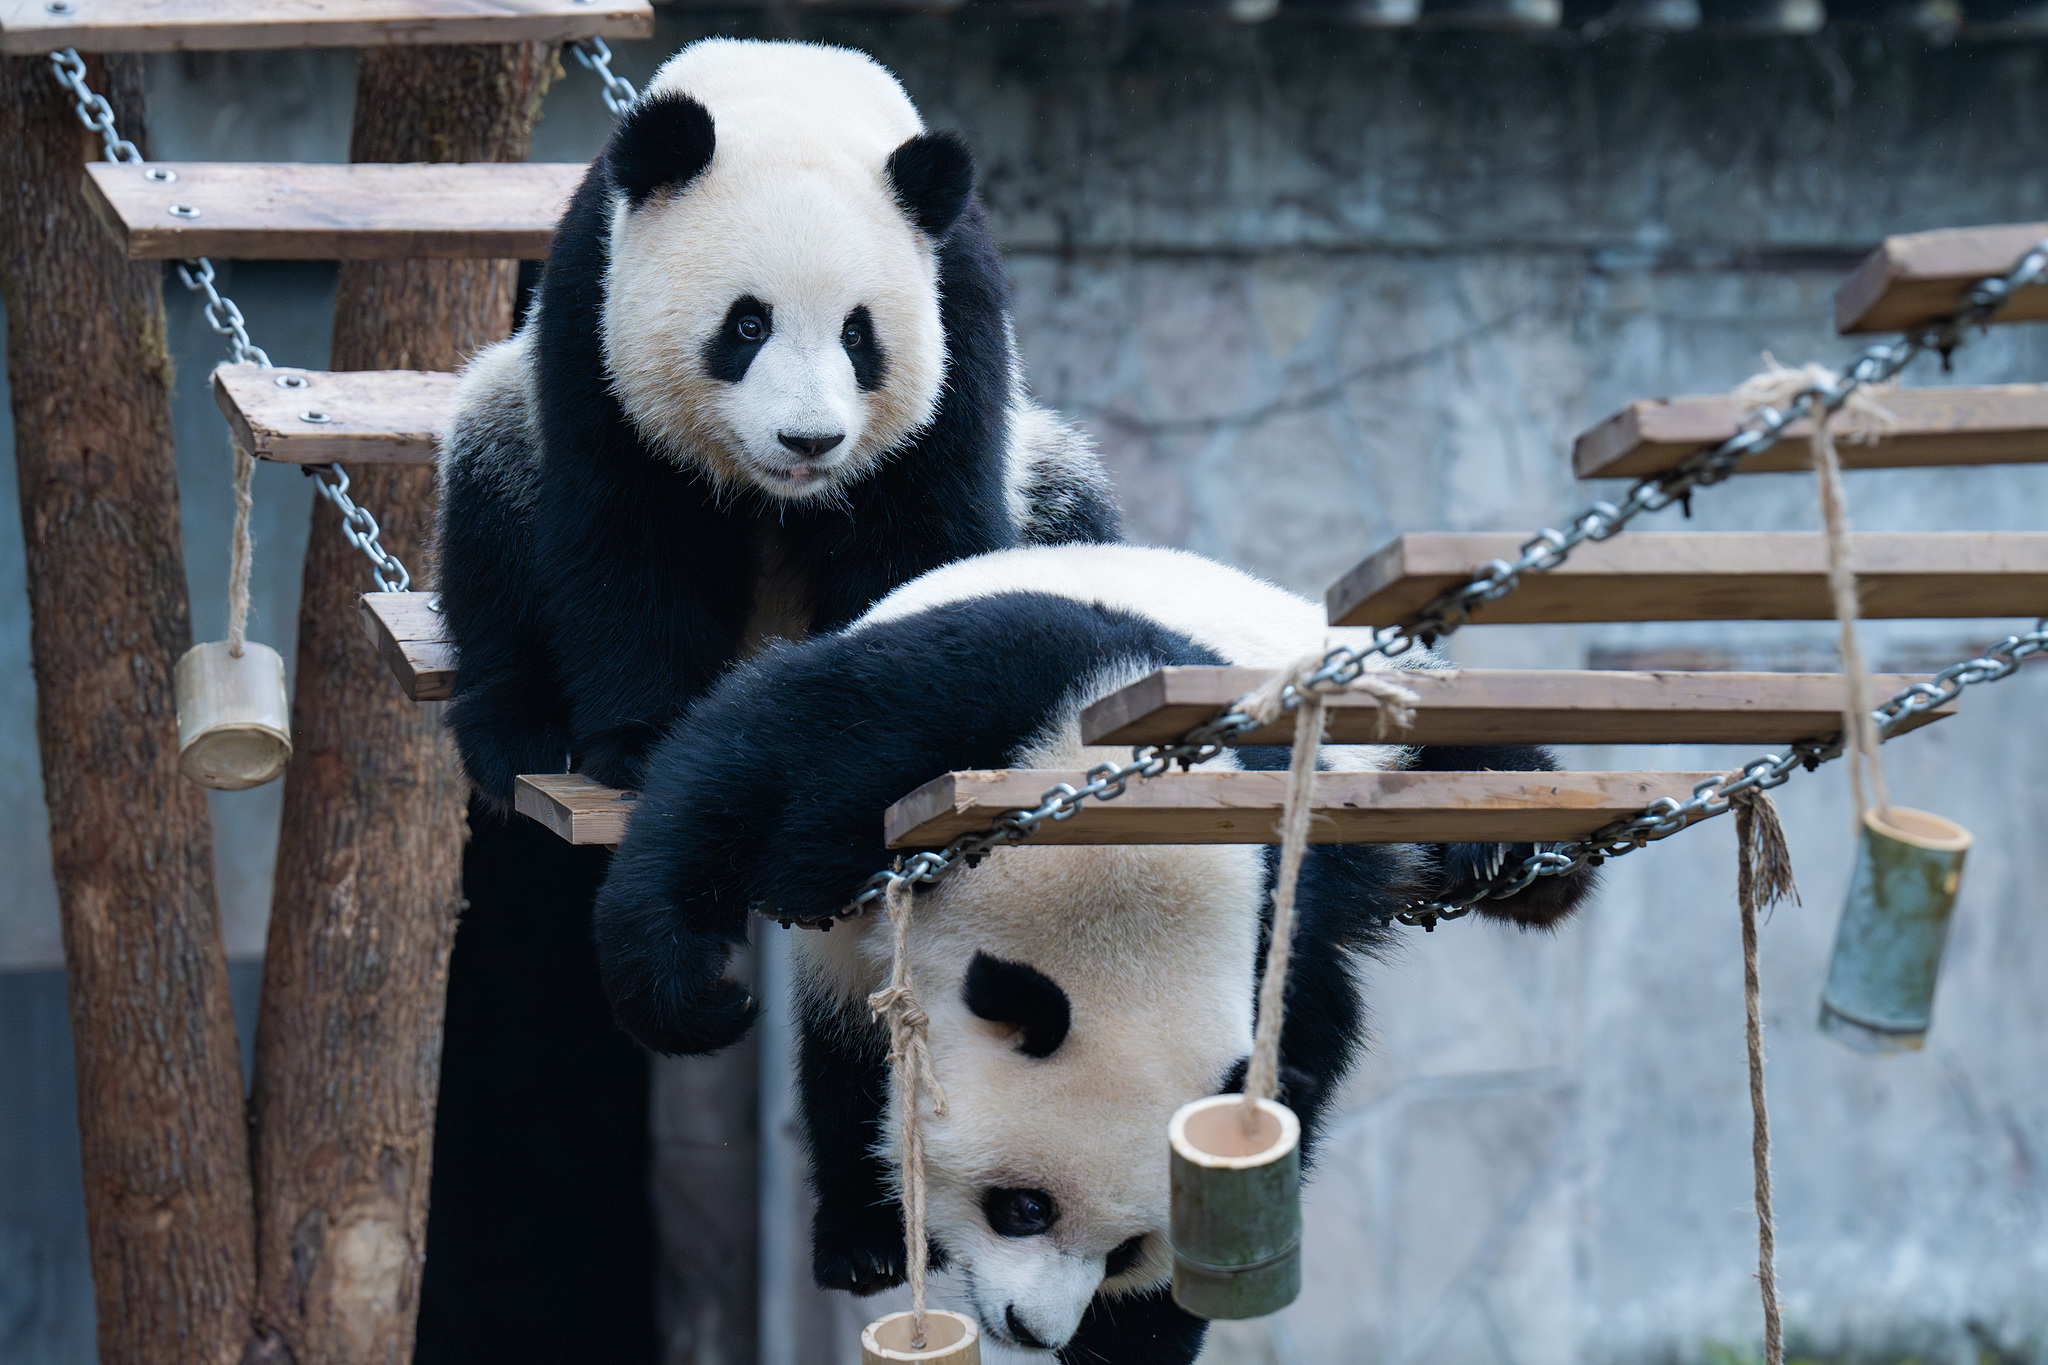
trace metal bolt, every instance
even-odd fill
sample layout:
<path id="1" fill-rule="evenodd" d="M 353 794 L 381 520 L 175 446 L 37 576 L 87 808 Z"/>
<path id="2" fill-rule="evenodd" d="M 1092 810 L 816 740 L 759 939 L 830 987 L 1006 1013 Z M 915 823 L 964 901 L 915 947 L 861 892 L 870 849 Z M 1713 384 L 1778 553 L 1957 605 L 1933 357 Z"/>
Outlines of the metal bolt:
<path id="1" fill-rule="evenodd" d="M 153 166 L 144 169 L 142 173 L 145 179 L 153 182 L 162 183 L 174 182 L 178 177 L 176 172 L 165 167 Z"/>
<path id="2" fill-rule="evenodd" d="M 304 375 L 296 374 L 284 374 L 277 377 L 274 382 L 278 387 L 288 389 L 302 389 L 310 387 L 310 382 Z"/>
<path id="3" fill-rule="evenodd" d="M 186 220 L 195 219 L 201 216 L 201 209 L 187 204 L 173 204 L 168 207 L 169 214 Z"/>
<path id="4" fill-rule="evenodd" d="M 300 420 L 310 423 L 319 424 L 327 424 L 333 420 L 330 414 L 319 410 L 308 410 L 299 414 Z"/>
<path id="5" fill-rule="evenodd" d="M 70 0 L 48 0 L 43 9 L 53 15 L 69 15 L 75 12 L 75 7 Z"/>

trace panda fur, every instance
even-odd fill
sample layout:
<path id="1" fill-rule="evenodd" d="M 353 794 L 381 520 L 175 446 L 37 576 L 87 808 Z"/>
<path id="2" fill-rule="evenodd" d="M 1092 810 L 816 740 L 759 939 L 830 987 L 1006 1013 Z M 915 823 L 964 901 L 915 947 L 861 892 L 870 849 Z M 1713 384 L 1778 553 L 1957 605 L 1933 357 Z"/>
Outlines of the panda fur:
<path id="1" fill-rule="evenodd" d="M 1027 397 L 1008 319 L 1005 275 L 973 186 L 972 156 L 955 135 L 927 131 L 894 77 L 862 53 L 812 44 L 711 39 L 688 46 L 664 64 L 591 167 L 563 217 L 531 312 L 515 337 L 478 355 L 465 374 L 443 460 L 437 584 L 459 665 L 449 716 L 467 770 L 489 802 L 508 810 L 518 773 L 577 770 L 616 787 L 636 786 L 641 760 L 667 725 L 731 663 L 770 640 L 843 627 L 890 589 L 952 559 L 1017 545 L 1117 539 L 1120 517 L 1087 440 Z"/>
<path id="2" fill-rule="evenodd" d="M 948 770 L 1021 766 L 1078 769 L 1119 754 L 1080 745 L 1078 715 L 1088 701 L 1164 665 L 1285 666 L 1329 638 L 1318 606 L 1243 573 L 1180 551 L 1107 546 L 1016 549 L 951 564 L 895 591 L 844 633 L 776 648 L 727 677 L 658 751 L 597 907 L 599 964 L 618 1019 L 648 1046 L 671 1053 L 713 1052 L 742 1036 L 758 1006 L 726 969 L 754 911 L 805 919 L 831 914 L 895 856 L 883 844 L 881 813 L 893 801 Z M 1003 848 L 916 897 L 911 960 L 949 1113 L 925 1118 L 930 1239 L 994 1341 L 1056 1349 L 1064 1362 L 1190 1362 L 1205 1326 L 1171 1302 L 1163 1130 L 1180 1103 L 1242 1085 L 1277 853 L 1262 846 L 1023 846 Z M 817 1198 L 813 1268 L 820 1285 L 868 1293 L 901 1281 L 905 1260 L 893 1178 L 898 1158 L 884 1035 L 864 1004 L 889 973 L 889 934 L 871 917 L 794 940 L 800 1086 Z M 1282 1043 L 1284 1097 L 1301 1115 L 1306 1153 L 1358 1047 L 1365 1015 L 1355 970 L 1387 937 L 1392 914 L 1416 897 L 1469 887 L 1509 851 L 1496 846 L 1323 845 L 1308 850 L 1298 891 L 1299 928 Z M 1544 750 L 1328 746 L 1330 767 L 1552 770 Z M 1493 916 L 1538 925 L 1566 914 L 1590 886 L 1584 873 L 1481 908 Z M 1285 768 L 1286 750 L 1244 747 L 1218 756 L 1212 767 Z"/>

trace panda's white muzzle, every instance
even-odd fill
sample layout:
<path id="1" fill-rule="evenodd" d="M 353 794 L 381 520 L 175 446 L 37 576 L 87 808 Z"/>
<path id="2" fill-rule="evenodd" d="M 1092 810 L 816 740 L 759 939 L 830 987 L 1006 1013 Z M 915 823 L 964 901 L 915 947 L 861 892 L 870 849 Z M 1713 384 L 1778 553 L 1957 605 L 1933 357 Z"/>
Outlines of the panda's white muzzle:
<path id="1" fill-rule="evenodd" d="M 825 491 L 850 469 L 865 427 L 863 404 L 850 360 L 836 341 L 808 345 L 778 334 L 768 339 L 739 382 L 728 389 L 721 404 L 728 425 L 736 435 L 743 469 L 758 486 L 779 497 L 802 498 Z"/>

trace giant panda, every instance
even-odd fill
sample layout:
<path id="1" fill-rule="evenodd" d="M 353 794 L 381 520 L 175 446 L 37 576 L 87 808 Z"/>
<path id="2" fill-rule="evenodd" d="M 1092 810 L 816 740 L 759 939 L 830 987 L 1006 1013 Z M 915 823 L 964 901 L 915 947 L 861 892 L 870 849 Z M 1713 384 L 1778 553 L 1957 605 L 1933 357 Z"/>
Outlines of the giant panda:
<path id="1" fill-rule="evenodd" d="M 1162 665 L 1287 665 L 1325 643 L 1321 608 L 1252 576 L 1184 552 L 1119 545 L 1014 549 L 951 564 L 894 591 L 845 632 L 775 649 L 725 678 L 657 751 L 596 911 L 599 963 L 617 1018 L 652 1049 L 705 1054 L 739 1039 L 760 1007 L 727 967 L 754 914 L 805 920 L 831 915 L 896 856 L 883 843 L 884 807 L 947 770 L 1027 766 L 1078 770 L 1118 754 L 1080 744 L 1078 715 L 1085 703 Z M 909 944 L 947 1115 L 925 1114 L 930 1238 L 991 1338 L 1093 1365 L 1187 1362 L 1198 1353 L 1205 1325 L 1171 1302 L 1165 1124 L 1182 1102 L 1242 1085 L 1276 854 L 1261 846 L 1006 846 L 917 896 Z M 799 1076 L 816 1197 L 813 1270 L 820 1285 L 867 1293 L 901 1281 L 906 1258 L 893 1188 L 897 1154 L 885 1036 L 863 1002 L 888 976 L 891 935 L 870 916 L 794 940 Z M 1419 897 L 1469 888 L 1516 851 L 1496 845 L 1322 846 L 1309 849 L 1299 883 L 1299 931 L 1282 1041 L 1284 1096 L 1300 1115 L 1310 1155 L 1326 1104 L 1352 1064 L 1364 1024 L 1358 967 L 1386 938 L 1393 913 Z M 1326 766 L 1551 770 L 1540 748 L 1326 747 Z M 1550 924 L 1587 893 L 1584 874 L 1544 880 L 1480 912 L 1525 924 Z M 1238 748 L 1213 759 L 1213 767 L 1285 768 L 1285 749 Z"/>
<path id="2" fill-rule="evenodd" d="M 1005 279 L 960 139 L 927 129 L 894 77 L 862 53 L 810 44 L 704 40 L 674 55 L 630 108 L 566 208 L 530 310 L 514 338 L 483 351 L 464 372 L 442 460 L 436 586 L 459 666 L 447 717 L 477 790 L 451 978 L 419 1341 L 421 1363 L 655 1359 L 646 1058 L 609 1020 L 589 943 L 589 910 L 608 863 L 603 850 L 569 848 L 510 811 L 518 773 L 575 771 L 630 789 L 652 744 L 725 669 L 769 640 L 844 626 L 892 588 L 952 559 L 1020 544 L 1115 539 L 1119 515 L 1085 439 L 1028 398 L 1009 323 Z"/>
<path id="3" fill-rule="evenodd" d="M 563 217 L 530 313 L 515 337 L 481 353 L 465 372 L 443 461 L 437 584 L 459 667 L 448 715 L 469 774 L 487 798 L 508 807 L 518 773 L 576 770 L 615 787 L 634 787 L 642 757 L 687 704 L 735 659 L 769 640 L 844 626 L 890 589 L 952 559 L 1024 543 L 1116 540 L 1119 520 L 1105 477 L 1083 437 L 1026 397 L 1007 312 L 1005 275 L 974 188 L 972 156 L 957 135 L 927 131 L 895 78 L 860 52 L 804 43 L 707 39 L 683 49 L 660 69 L 591 167 Z"/>

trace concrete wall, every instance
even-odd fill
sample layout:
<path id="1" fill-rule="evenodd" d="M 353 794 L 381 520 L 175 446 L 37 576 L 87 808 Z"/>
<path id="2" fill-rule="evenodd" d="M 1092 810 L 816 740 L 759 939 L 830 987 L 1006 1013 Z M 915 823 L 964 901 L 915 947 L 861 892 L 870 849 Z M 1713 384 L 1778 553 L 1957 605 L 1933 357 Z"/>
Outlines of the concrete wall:
<path id="1" fill-rule="evenodd" d="M 931 121 L 969 134 L 1017 287 L 1017 324 L 1040 394 L 1094 431 L 1114 467 L 1137 539 L 1200 549 L 1312 594 L 1385 535 L 1418 528 L 1532 529 L 1613 488 L 1574 487 L 1565 454 L 1572 433 L 1631 398 L 1731 388 L 1768 348 L 1790 362 L 1850 355 L 1824 326 L 1829 290 L 1882 232 L 2043 216 L 2042 48 L 2026 45 L 1924 49 L 1900 35 L 1826 33 L 1812 40 L 1514 38 L 1115 22 L 668 13 L 658 42 L 620 50 L 636 77 L 680 41 L 710 31 L 814 37 L 864 46 L 897 69 Z M 1285 1314 L 1219 1331 L 1213 1361 L 1507 1365 L 1743 1359 L 1757 1339 L 1731 835 L 1723 822 L 1617 862 L 1592 910 L 1552 937 L 1459 924 L 1409 938 L 1369 975 L 1375 1035 L 1309 1193 L 1308 1287 Z M 1799 777 L 1781 796 L 1807 899 L 1763 931 L 1783 1288 L 1795 1354 L 1854 1361 L 2048 1362 L 2048 1010 L 2034 984 L 2048 975 L 2040 724 L 2048 672 L 2003 682 L 1892 752 L 1894 793 L 1977 831 L 1933 1036 L 1922 1055 L 1871 1061 L 1818 1037 L 1811 1020 L 1848 866 L 1850 814 L 1841 771 Z M 162 156 L 341 158 L 350 88 L 346 53 L 156 59 L 154 136 Z M 0 514 L 0 794 L 26 816 L 1 833 L 0 960 L 44 967 L 56 943 L 35 769 L 16 518 Z M 59 1172 L 32 1201 L 0 1193 L 0 1360 L 84 1360 L 82 1250 Z M 1475 628 L 1450 651 L 1468 664 L 1580 667 L 1705 648 L 1746 667 L 1831 667 L 1828 627 L 1799 624 Z M 61 994 L 46 971 L 0 972 L 0 1055 L 33 1055 L 0 1106 L 0 1191 L 69 1141 Z M 2048 469 L 1858 474 L 1850 487 L 1857 524 L 1870 529 L 2041 529 Z M 224 615 L 227 456 L 202 380 L 216 349 L 183 299 L 175 303 L 188 546 L 201 636 Z M 811 1362 L 843 1353 L 860 1310 L 816 1307 L 792 1269 L 787 1147 L 764 1156 L 763 1359 Z M 316 266 L 236 269 L 231 290 L 280 362 L 319 363 L 329 275 Z M 307 489 L 292 470 L 259 470 L 259 637 L 288 648 Z M 259 951 L 275 795 L 215 798 L 234 951 Z M 1762 475 L 1701 494 L 1695 529 L 1805 528 L 1815 519 L 1804 479 Z M 2043 379 L 2048 345 L 2028 327 L 1997 332 L 1914 384 Z M 1886 667 L 1959 657 L 2012 621 L 1874 624 L 1870 652 Z M 590 77 L 575 69 L 549 99 L 536 159 L 587 157 L 607 125 Z M 1736 750 L 1571 750 L 1569 766 L 1716 769 L 1751 755 Z M 772 1143 L 788 1117 L 772 1088 L 762 1118 Z"/>

